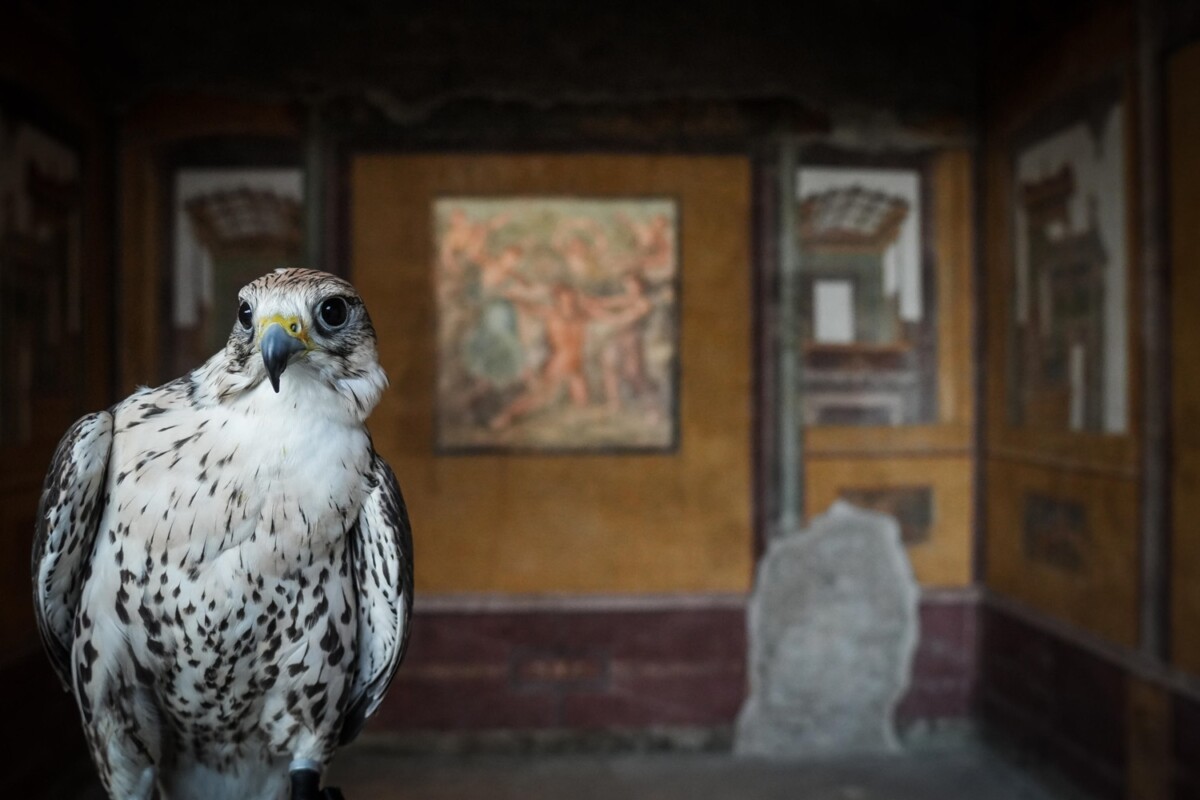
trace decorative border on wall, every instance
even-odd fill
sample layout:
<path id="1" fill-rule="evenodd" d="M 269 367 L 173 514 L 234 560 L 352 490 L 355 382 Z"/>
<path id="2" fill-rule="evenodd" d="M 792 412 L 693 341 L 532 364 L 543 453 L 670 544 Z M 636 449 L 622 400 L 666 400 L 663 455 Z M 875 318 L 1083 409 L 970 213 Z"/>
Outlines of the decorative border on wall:
<path id="1" fill-rule="evenodd" d="M 1023 554 L 1027 559 L 1045 564 L 1067 573 L 1084 573 L 1086 561 L 1085 550 L 1093 544 L 1087 517 L 1087 507 L 1081 503 L 1029 490 L 1023 496 L 1022 529 Z"/>
<path id="2" fill-rule="evenodd" d="M 689 728 L 724 728 L 731 726 L 744 700 L 747 680 L 745 604 L 724 596 L 679 596 L 673 601 L 636 609 L 639 598 L 605 598 L 592 608 L 553 609 L 544 601 L 524 603 L 519 598 L 510 610 L 479 610 L 459 600 L 416 607 L 409 652 L 379 713 L 368 729 L 376 733 L 478 733 L 494 730 L 570 730 L 581 733 L 600 730 L 676 727 Z M 916 652 L 910 689 L 897 708 L 897 723 L 902 729 L 921 720 L 966 718 L 971 710 L 976 670 L 976 596 L 972 591 L 927 592 L 920 605 L 921 639 Z"/>
<path id="3" fill-rule="evenodd" d="M 1139 640 L 1139 548 L 1137 538 L 1139 493 L 1136 481 L 1099 472 L 1088 472 L 993 458 L 987 466 L 988 496 L 985 549 L 987 587 L 1039 609 L 1043 613 L 1081 627 L 1123 646 L 1134 646 Z"/>
<path id="4" fill-rule="evenodd" d="M 971 582 L 971 532 L 973 528 L 972 484 L 972 460 L 966 456 L 936 457 L 887 456 L 872 458 L 811 458 L 805 469 L 807 506 L 811 513 L 823 513 L 839 498 L 896 517 L 900 525 L 902 538 L 917 580 L 925 587 L 961 587 Z"/>

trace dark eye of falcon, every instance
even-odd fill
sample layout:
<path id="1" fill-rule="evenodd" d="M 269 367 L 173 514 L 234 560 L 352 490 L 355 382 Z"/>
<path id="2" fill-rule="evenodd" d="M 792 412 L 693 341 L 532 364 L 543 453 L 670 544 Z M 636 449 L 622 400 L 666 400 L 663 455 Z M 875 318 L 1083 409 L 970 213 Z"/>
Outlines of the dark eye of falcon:
<path id="1" fill-rule="evenodd" d="M 322 301 L 318 309 L 318 318 L 323 326 L 328 330 L 336 330 L 345 325 L 349 315 L 349 308 L 345 298 L 338 296 L 333 296 Z"/>
<path id="2" fill-rule="evenodd" d="M 238 310 L 238 321 L 241 327 L 245 330 L 250 330 L 252 326 L 252 310 L 250 304 L 246 301 L 242 301 Z"/>

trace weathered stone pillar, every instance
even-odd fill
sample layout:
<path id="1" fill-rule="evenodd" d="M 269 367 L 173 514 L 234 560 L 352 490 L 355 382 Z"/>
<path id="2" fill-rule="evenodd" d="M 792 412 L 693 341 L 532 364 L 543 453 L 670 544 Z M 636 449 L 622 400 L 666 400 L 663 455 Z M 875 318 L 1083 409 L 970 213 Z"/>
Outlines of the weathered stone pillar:
<path id="1" fill-rule="evenodd" d="M 892 717 L 896 704 L 907 689 L 918 632 L 918 591 L 895 519 L 838 502 L 807 529 L 772 541 L 760 565 L 748 615 L 750 693 L 736 723 L 735 752 L 744 756 L 795 757 L 833 753 L 884 751 L 898 748 Z"/>

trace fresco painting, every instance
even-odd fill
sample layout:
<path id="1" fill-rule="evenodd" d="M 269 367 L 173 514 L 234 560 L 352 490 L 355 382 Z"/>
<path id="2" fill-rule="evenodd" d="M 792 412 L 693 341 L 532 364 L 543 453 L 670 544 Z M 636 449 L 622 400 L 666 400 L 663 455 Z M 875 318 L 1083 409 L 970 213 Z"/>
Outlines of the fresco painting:
<path id="1" fill-rule="evenodd" d="M 1087 563 L 1087 554 L 1092 545 L 1086 507 L 1078 502 L 1029 491 L 1024 497 L 1022 542 L 1024 555 L 1031 561 L 1041 563 L 1069 573 L 1084 573 Z"/>
<path id="2" fill-rule="evenodd" d="M 674 201 L 662 198 L 589 199 L 545 197 L 445 198 L 434 200 L 435 282 L 438 319 L 437 445 L 441 450 L 560 451 L 671 450 L 677 440 L 678 326 L 678 215 Z"/>
<path id="3" fill-rule="evenodd" d="M 1023 427 L 1118 435 L 1128 428 L 1128 322 L 1124 116 L 1116 85 L 1086 92 L 1057 104 L 1018 137 L 1013 156 L 1014 192 L 1012 215 L 1014 242 L 1013 312 L 1009 340 L 1008 413 L 1010 424 Z"/>
<path id="4" fill-rule="evenodd" d="M 848 487 L 841 490 L 840 496 L 854 505 L 894 517 L 899 524 L 903 543 L 909 546 L 924 543 L 930 539 L 934 523 L 933 487 L 928 485 L 867 487 Z"/>
<path id="5" fill-rule="evenodd" d="M 813 426 L 840 425 L 898 426 L 930 423 L 936 419 L 936 334 L 932 268 L 924 261 L 921 174 L 915 168 L 813 167 L 799 169 L 797 222 L 800 274 L 799 317 L 803 339 L 803 400 L 805 424 Z"/>

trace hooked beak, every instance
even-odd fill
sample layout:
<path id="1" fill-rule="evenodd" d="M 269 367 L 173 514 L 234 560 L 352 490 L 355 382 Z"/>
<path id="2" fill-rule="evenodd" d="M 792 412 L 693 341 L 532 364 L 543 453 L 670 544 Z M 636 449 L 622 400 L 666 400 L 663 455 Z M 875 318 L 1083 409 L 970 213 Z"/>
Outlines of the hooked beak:
<path id="1" fill-rule="evenodd" d="M 305 342 L 300 338 L 303 333 L 293 333 L 280 322 L 271 322 L 264 329 L 260 338 L 260 347 L 264 363 L 274 392 L 279 393 L 279 378 L 285 369 L 292 354 L 307 350 Z"/>

